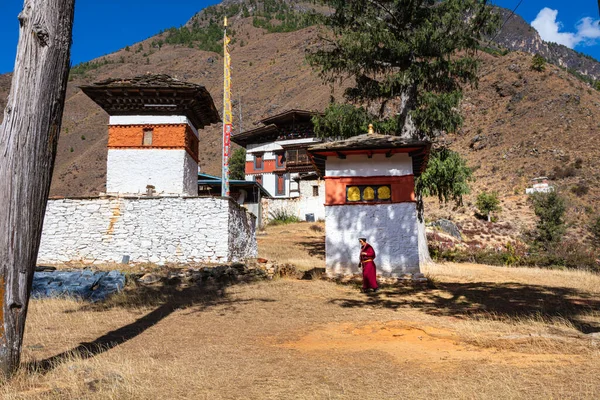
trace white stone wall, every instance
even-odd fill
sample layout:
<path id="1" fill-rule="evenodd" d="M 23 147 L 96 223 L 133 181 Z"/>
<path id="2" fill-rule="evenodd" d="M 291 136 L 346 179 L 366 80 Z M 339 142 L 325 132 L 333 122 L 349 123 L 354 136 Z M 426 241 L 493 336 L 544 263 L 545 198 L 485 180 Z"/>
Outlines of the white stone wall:
<path id="1" fill-rule="evenodd" d="M 135 198 L 112 197 L 97 199 L 72 199 L 50 200 L 47 207 L 38 259 L 39 264 L 59 264 L 72 261 L 95 263 L 120 262 L 126 254 L 133 263 L 151 262 L 155 263 L 218 262 L 228 262 L 256 256 L 255 218 L 230 199 L 207 197 Z"/>
<path id="2" fill-rule="evenodd" d="M 325 220 L 325 182 L 316 180 L 310 181 L 305 181 L 300 181 L 300 197 L 279 199 L 277 198 L 263 199 L 263 217 L 267 223 L 270 218 L 272 213 L 283 210 L 290 214 L 297 216 L 300 220 L 305 220 L 306 214 L 313 213 L 316 220 Z M 313 186 L 319 186 L 319 191 L 318 196 L 313 196 Z"/>
<path id="3" fill-rule="evenodd" d="M 199 171 L 198 164 L 186 150 L 184 158 L 183 190 L 183 194 L 190 196 L 198 196 L 198 175 Z"/>
<path id="4" fill-rule="evenodd" d="M 344 176 L 348 177 L 355 176 L 363 177 L 372 176 L 397 176 L 412 175 L 413 173 L 411 157 L 405 153 L 397 153 L 388 158 L 383 154 L 376 154 L 369 158 L 365 155 L 350 155 L 345 159 L 341 159 L 333 157 L 328 157 L 326 165 L 326 176 Z"/>
<path id="5" fill-rule="evenodd" d="M 146 185 L 153 185 L 157 194 L 168 194 L 197 195 L 197 164 L 185 150 L 181 149 L 109 149 L 107 160 L 107 193 L 116 194 L 127 194 L 146 193 Z"/>
<path id="6" fill-rule="evenodd" d="M 325 208 L 326 232 L 326 270 L 328 275 L 332 276 L 340 274 L 355 274 L 361 272 L 358 268 L 360 247 L 358 237 L 366 237 L 368 242 L 372 245 L 376 253 L 375 263 L 378 275 L 398 277 L 404 274 L 419 273 L 418 233 L 416 203 L 397 203 L 395 204 L 331 206 Z"/>

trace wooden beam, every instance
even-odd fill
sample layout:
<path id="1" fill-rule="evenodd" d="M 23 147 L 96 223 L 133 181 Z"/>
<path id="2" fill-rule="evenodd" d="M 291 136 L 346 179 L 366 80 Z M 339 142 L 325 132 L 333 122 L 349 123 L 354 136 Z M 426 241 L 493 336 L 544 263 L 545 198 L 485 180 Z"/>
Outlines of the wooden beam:
<path id="1" fill-rule="evenodd" d="M 20 34 L 12 85 L 0 130 L 0 299 L 2 303 L 0 309 L 0 371 L 7 377 L 13 374 L 19 366 L 23 336 L 34 270 L 41 238 L 42 228 L 60 131 L 69 71 L 74 5 L 75 0 L 25 0 L 23 11 L 19 14 Z"/>

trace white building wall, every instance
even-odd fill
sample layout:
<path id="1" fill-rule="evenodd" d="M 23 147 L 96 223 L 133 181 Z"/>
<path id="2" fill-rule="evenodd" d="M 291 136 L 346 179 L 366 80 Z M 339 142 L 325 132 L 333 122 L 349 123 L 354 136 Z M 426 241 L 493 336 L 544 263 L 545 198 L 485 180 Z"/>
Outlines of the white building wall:
<path id="1" fill-rule="evenodd" d="M 165 197 L 161 198 L 134 198 L 115 197 L 111 198 L 77 200 L 73 199 L 50 200 L 47 206 L 38 260 L 39 264 L 59 264 L 75 261 L 86 263 L 98 263 L 121 262 L 124 256 L 129 256 L 132 263 L 151 262 L 155 263 L 228 262 L 256 256 L 255 218 L 232 200 L 212 197 L 202 198 Z"/>
<path id="2" fill-rule="evenodd" d="M 300 196 L 293 198 L 281 198 L 263 199 L 263 219 L 267 223 L 272 214 L 280 211 L 284 211 L 289 214 L 294 215 L 301 220 L 306 220 L 306 214 L 314 214 L 315 220 L 325 220 L 325 181 L 300 181 Z M 318 186 L 319 192 L 318 196 L 313 196 L 313 186 Z"/>
<path id="3" fill-rule="evenodd" d="M 397 153 L 388 158 L 383 154 L 376 154 L 369 158 L 364 155 L 350 155 L 345 159 L 341 159 L 333 157 L 328 157 L 326 165 L 326 176 L 401 176 L 413 174 L 412 161 L 410 156 L 405 153 Z"/>
<path id="4" fill-rule="evenodd" d="M 199 174 L 198 164 L 191 156 L 186 150 L 185 155 L 184 164 L 183 187 L 183 193 L 187 195 L 196 196 L 198 195 L 198 172 Z"/>
<path id="5" fill-rule="evenodd" d="M 283 149 L 281 146 L 273 142 L 273 143 L 250 144 L 246 147 L 247 155 L 250 153 L 250 154 L 257 153 L 262 153 L 262 152 L 266 153 L 270 152 L 270 153 L 278 151 L 282 151 Z M 249 161 L 251 160 L 247 158 L 248 162 Z"/>
<path id="6" fill-rule="evenodd" d="M 197 195 L 197 164 L 184 149 L 109 149 L 107 160 L 107 193 L 133 194 L 146 192 L 146 185 L 153 185 L 157 194 L 168 194 Z"/>
<path id="7" fill-rule="evenodd" d="M 283 150 L 282 145 L 302 144 L 309 143 L 317 143 L 321 140 L 317 138 L 304 138 L 300 139 L 281 140 L 276 142 L 248 144 L 246 147 L 247 153 L 274 152 Z M 248 162 L 251 160 L 247 158 Z"/>
<path id="8" fill-rule="evenodd" d="M 418 234 L 416 203 L 398 203 L 394 204 L 329 206 L 325 208 L 326 232 L 326 270 L 328 275 L 332 276 L 340 274 L 356 274 L 360 272 L 358 267 L 360 247 L 358 237 L 366 237 L 368 242 L 372 245 L 376 253 L 375 263 L 377 267 L 377 274 L 385 276 L 398 277 L 404 274 L 419 273 Z"/>

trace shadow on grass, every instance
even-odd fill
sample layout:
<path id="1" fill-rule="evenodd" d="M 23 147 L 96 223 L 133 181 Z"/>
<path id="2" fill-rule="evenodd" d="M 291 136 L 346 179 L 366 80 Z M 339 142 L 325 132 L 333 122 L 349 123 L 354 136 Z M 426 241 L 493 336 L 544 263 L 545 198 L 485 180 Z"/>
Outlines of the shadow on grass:
<path id="1" fill-rule="evenodd" d="M 325 242 L 323 241 L 306 241 L 302 242 L 298 242 L 298 244 L 302 246 L 305 250 L 307 250 L 309 255 L 318 257 L 322 259 L 325 259 Z"/>
<path id="2" fill-rule="evenodd" d="M 156 307 L 154 310 L 133 322 L 103 335 L 90 342 L 84 342 L 69 350 L 42 360 L 32 362 L 25 365 L 28 370 L 43 373 L 49 372 L 62 362 L 71 358 L 77 358 L 88 359 L 107 351 L 136 337 L 177 310 L 193 307 L 195 312 L 201 312 L 211 307 L 226 305 L 233 307 L 237 304 L 243 304 L 251 302 L 271 302 L 276 301 L 271 299 L 231 299 L 226 292 L 226 288 L 232 285 L 240 283 L 247 283 L 251 281 L 222 280 L 217 282 L 205 283 L 181 289 L 171 285 L 141 286 L 131 288 L 102 304 L 87 304 L 76 310 L 71 310 L 66 312 L 89 311 L 103 311 L 113 308 L 123 308 Z"/>
<path id="3" fill-rule="evenodd" d="M 583 322 L 578 319 L 590 312 L 600 310 L 600 298 L 573 289 L 511 283 L 500 283 L 480 282 L 478 283 L 435 283 L 436 288 L 410 287 L 396 287 L 384 289 L 380 294 L 368 296 L 363 299 L 335 299 L 330 302 L 345 308 L 376 307 L 393 309 L 404 308 L 419 309 L 431 315 L 440 316 L 451 316 L 467 318 L 475 318 L 491 315 L 500 320 L 514 320 L 531 317 L 540 317 L 546 319 L 560 317 L 570 322 L 576 329 L 585 334 L 600 332 L 600 324 Z"/>

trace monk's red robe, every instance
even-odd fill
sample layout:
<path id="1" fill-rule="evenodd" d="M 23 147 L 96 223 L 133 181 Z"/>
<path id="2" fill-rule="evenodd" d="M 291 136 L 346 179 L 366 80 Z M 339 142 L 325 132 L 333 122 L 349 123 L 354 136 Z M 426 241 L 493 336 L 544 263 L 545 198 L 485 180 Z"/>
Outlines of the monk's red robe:
<path id="1" fill-rule="evenodd" d="M 362 267 L 363 273 L 363 289 L 377 289 L 378 287 L 376 280 L 376 266 L 373 260 L 376 256 L 375 252 L 370 244 L 366 243 L 361 249 L 360 259 Z"/>

